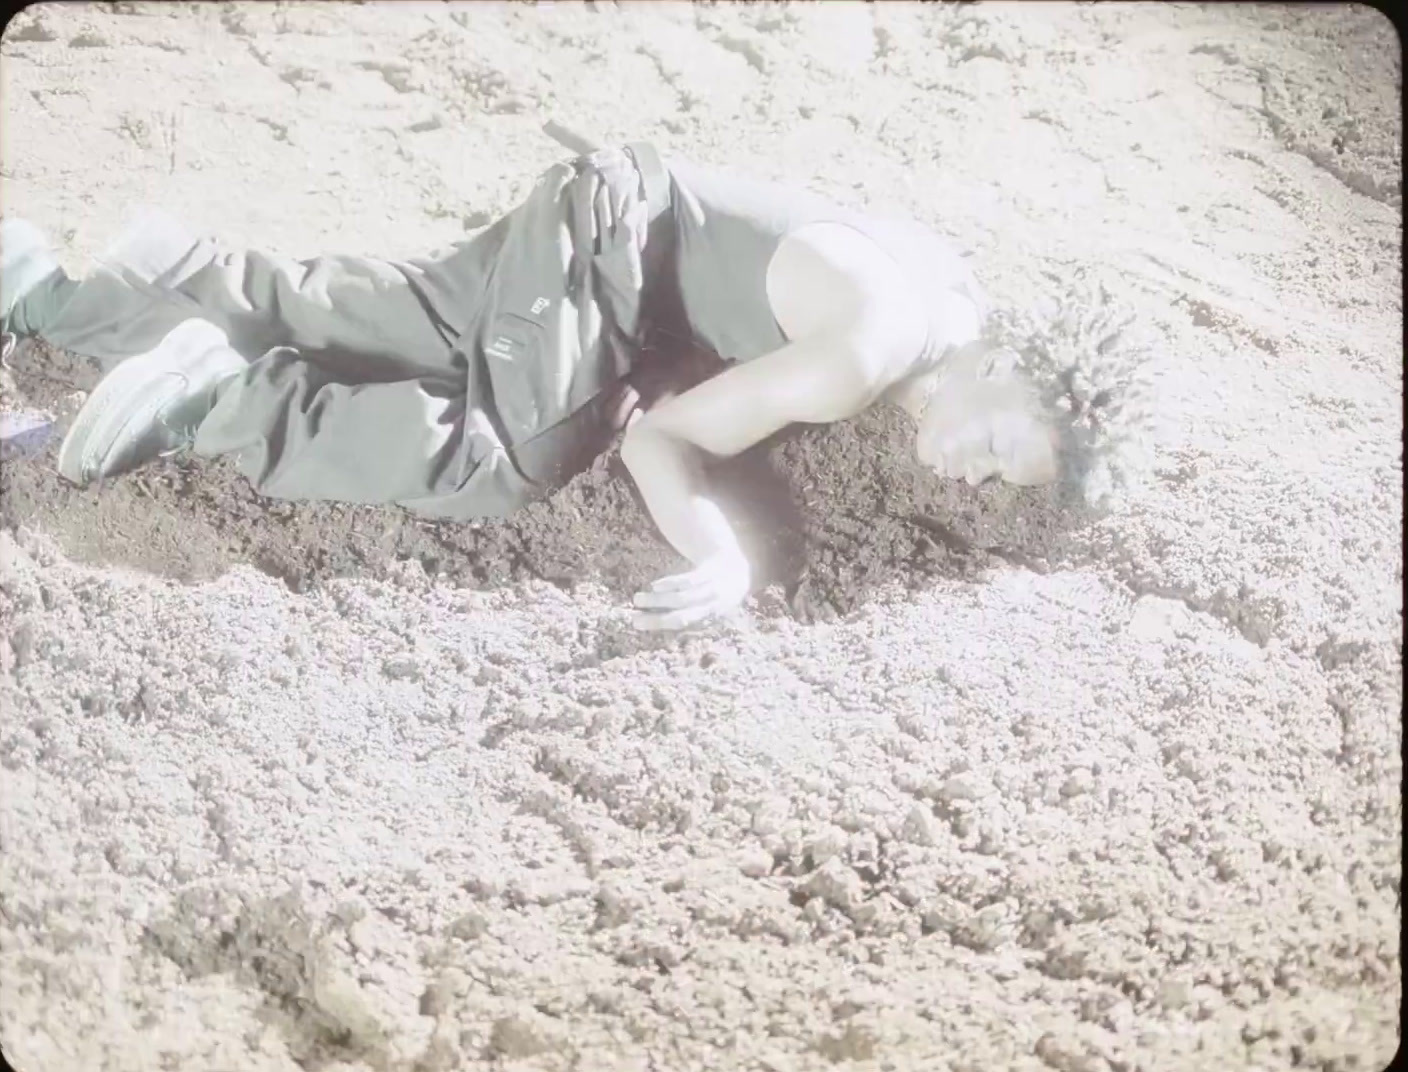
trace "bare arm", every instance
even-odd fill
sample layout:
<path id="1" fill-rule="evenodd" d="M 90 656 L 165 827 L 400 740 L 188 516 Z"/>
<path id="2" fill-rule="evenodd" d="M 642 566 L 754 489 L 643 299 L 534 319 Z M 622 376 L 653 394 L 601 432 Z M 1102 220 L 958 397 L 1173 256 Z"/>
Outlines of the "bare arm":
<path id="1" fill-rule="evenodd" d="M 642 431 L 638 420 L 622 443 L 621 456 L 661 534 L 684 557 L 697 566 L 715 555 L 739 550 L 733 530 L 717 505 L 707 496 L 701 455 L 697 447 L 672 435 L 647 428 Z"/>
<path id="2" fill-rule="evenodd" d="M 624 438 L 620 454 L 661 534 L 698 570 L 681 578 L 668 578 L 656 585 L 656 592 L 682 592 L 694 577 L 701 601 L 737 602 L 746 594 L 750 578 L 736 535 L 706 487 L 703 465 L 707 457 L 732 457 L 792 423 L 826 423 L 854 416 L 873 401 L 883 386 L 875 371 L 880 362 L 871 359 L 875 335 L 859 317 L 851 325 L 791 343 L 754 361 L 731 367 L 681 395 L 664 402 L 631 425 Z M 681 599 L 644 593 L 636 598 L 638 607 L 679 608 Z M 660 617 L 658 627 L 670 628 L 707 615 L 681 611 Z"/>
<path id="3" fill-rule="evenodd" d="M 620 453 L 662 535 L 696 567 L 691 573 L 664 578 L 636 596 L 636 606 L 666 613 L 644 615 L 636 621 L 642 628 L 675 628 L 740 603 L 750 588 L 750 570 L 733 531 L 704 485 L 705 458 L 734 456 L 793 423 L 828 423 L 850 418 L 871 405 L 907 373 L 922 345 L 927 322 L 897 264 L 864 235 L 843 225 L 810 224 L 781 242 L 767 272 L 768 300 L 785 335 L 794 341 L 753 361 L 735 365 L 647 413 L 628 430 Z"/>

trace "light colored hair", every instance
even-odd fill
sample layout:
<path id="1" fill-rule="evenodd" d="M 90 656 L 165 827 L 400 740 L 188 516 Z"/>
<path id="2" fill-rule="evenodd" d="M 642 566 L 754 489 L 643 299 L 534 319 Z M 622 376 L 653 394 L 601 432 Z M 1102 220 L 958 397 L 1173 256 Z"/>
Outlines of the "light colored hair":
<path id="1" fill-rule="evenodd" d="M 1151 346 L 1141 338 L 1135 317 L 1115 300 L 1108 289 L 1088 273 L 1078 272 L 1060 281 L 1065 288 L 1056 295 L 1053 312 L 1024 309 L 997 310 L 990 316 L 983 339 L 990 349 L 1015 355 L 1015 366 L 1034 391 L 1034 403 L 1059 436 L 1062 484 L 1092 507 L 1111 506 L 1151 473 L 1158 430 Z"/>

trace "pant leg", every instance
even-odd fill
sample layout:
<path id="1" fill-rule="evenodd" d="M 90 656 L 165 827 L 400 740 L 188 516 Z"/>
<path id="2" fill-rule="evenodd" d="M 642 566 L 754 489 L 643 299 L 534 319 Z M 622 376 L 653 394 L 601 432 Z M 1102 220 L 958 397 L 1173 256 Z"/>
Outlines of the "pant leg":
<path id="1" fill-rule="evenodd" d="M 506 515 L 544 493 L 513 465 L 483 401 L 491 389 L 474 367 L 462 385 L 422 379 L 370 384 L 337 382 L 327 370 L 335 362 L 276 347 L 220 389 L 215 406 L 196 431 L 194 452 L 205 457 L 228 456 L 259 494 L 279 499 L 403 505 L 426 516 L 459 519 Z"/>
<path id="2" fill-rule="evenodd" d="M 465 318 L 455 347 L 457 380 L 415 375 L 396 382 L 345 382 L 335 371 L 346 358 L 286 347 L 272 349 L 223 389 L 214 408 L 198 430 L 194 449 L 205 456 L 229 455 L 259 493 L 277 498 L 399 504 L 427 516 L 456 519 L 503 515 L 551 491 L 577 467 L 565 456 L 583 445 L 599 448 L 611 421 L 603 410 L 609 389 L 628 371 L 639 306 L 639 282 L 627 270 L 623 236 L 607 246 L 594 243 L 585 219 L 593 176 L 561 164 L 545 173 L 527 200 L 491 229 L 493 257 L 479 301 L 450 311 Z M 536 443 L 531 477 L 515 452 Z M 653 206 L 658 224 L 668 226 L 663 201 Z M 543 432 L 560 432 L 547 443 Z"/>
<path id="3" fill-rule="evenodd" d="M 28 291 L 15 305 L 11 313 L 8 329 L 20 336 L 43 335 L 47 325 L 52 322 L 71 299 L 79 284 L 73 280 L 60 268 L 51 273 Z"/>
<path id="4" fill-rule="evenodd" d="M 82 280 L 63 280 L 24 306 L 25 324 L 57 346 L 111 365 L 153 347 L 171 328 L 191 317 L 206 319 L 226 332 L 235 350 L 253 358 L 275 347 L 290 346 L 336 358 L 339 376 L 346 381 L 382 382 L 413 377 L 454 377 L 454 344 L 480 301 L 499 237 L 492 229 L 433 256 L 401 262 L 337 255 L 300 260 L 254 251 L 228 249 L 156 212 L 138 221 L 100 259 L 95 270 Z"/>

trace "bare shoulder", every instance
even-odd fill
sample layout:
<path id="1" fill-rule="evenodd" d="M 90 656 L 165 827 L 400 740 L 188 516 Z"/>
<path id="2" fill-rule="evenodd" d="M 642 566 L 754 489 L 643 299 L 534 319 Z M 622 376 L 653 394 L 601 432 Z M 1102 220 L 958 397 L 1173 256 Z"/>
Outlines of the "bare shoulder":
<path id="1" fill-rule="evenodd" d="M 927 323 L 918 288 L 906 277 L 899 264 L 871 237 L 845 223 L 817 222 L 802 227 L 784 237 L 769 264 L 766 279 L 768 301 L 780 329 L 792 341 L 820 333 L 863 326 L 874 352 L 888 364 L 907 365 L 923 348 Z"/>

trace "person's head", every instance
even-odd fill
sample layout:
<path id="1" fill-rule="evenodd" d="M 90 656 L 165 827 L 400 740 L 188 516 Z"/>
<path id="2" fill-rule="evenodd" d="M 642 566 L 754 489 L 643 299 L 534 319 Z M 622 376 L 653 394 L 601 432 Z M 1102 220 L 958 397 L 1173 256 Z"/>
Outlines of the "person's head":
<path id="1" fill-rule="evenodd" d="M 955 350 L 930 374 L 929 397 L 919 416 L 915 450 L 920 461 L 944 475 L 976 484 L 994 476 L 1019 485 L 1048 484 L 1059 479 L 1061 444 L 1056 428 L 1044 413 L 1038 394 L 1018 367 L 1016 353 L 979 341 Z"/>

